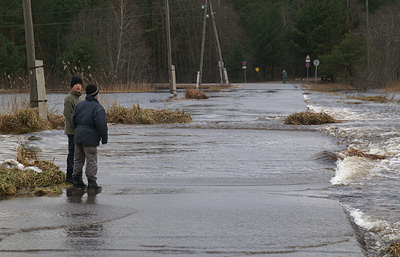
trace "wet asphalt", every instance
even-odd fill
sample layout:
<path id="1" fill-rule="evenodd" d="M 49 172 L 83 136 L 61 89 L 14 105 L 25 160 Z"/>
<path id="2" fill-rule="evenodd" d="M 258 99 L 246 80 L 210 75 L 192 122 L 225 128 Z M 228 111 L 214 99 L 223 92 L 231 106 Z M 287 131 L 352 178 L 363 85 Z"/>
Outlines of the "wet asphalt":
<path id="1" fill-rule="evenodd" d="M 0 256 L 233 256 L 364 256 L 352 226 L 338 199 L 333 196 L 329 180 L 334 174 L 334 164 L 319 160 L 316 156 L 323 151 L 337 149 L 337 143 L 314 129 L 294 128 L 283 124 L 284 117 L 295 112 L 305 111 L 306 107 L 300 86 L 291 84 L 249 84 L 221 92 L 210 93 L 210 99 L 202 101 L 180 99 L 166 102 L 154 102 L 154 108 L 183 109 L 192 115 L 194 123 L 186 125 L 109 125 L 109 144 L 99 147 L 99 166 L 98 181 L 104 189 L 98 194 L 68 189 L 59 197 L 10 198 L 0 201 Z M 66 151 L 66 137 L 62 131 L 48 131 L 33 134 L 43 140 L 29 141 L 29 134 L 21 139 L 42 149 L 41 157 L 54 160 L 63 170 Z M 3 144 L 11 149 L 16 137 L 2 137 Z"/>

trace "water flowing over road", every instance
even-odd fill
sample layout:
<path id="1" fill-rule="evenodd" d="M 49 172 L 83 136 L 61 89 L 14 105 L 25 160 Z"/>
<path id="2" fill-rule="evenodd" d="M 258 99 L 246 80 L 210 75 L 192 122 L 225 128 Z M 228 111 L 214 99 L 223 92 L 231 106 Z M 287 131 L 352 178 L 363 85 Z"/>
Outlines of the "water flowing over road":
<path id="1" fill-rule="evenodd" d="M 344 146 L 323 132 L 330 131 L 329 126 L 293 126 L 283 124 L 284 118 L 290 114 L 322 106 L 320 96 L 313 106 L 313 95 L 306 95 L 306 102 L 300 85 L 288 84 L 246 84 L 215 92 L 207 92 L 208 100 L 184 100 L 180 91 L 177 99 L 168 101 L 169 93 L 139 93 L 101 94 L 101 101 L 106 105 L 115 101 L 127 107 L 137 104 L 144 108 L 183 110 L 192 116 L 193 122 L 189 124 L 155 125 L 131 125 L 109 124 L 109 144 L 99 146 L 99 164 L 98 183 L 104 187 L 99 195 L 83 194 L 68 190 L 58 197 L 11 198 L 0 201 L 0 256 L 114 256 L 242 256 L 365 256 L 349 217 L 339 200 L 342 193 L 329 181 L 336 176 L 337 164 L 320 158 L 322 153 L 343 150 Z M 1 159 L 14 158 L 18 141 L 38 151 L 39 158 L 53 160 L 64 171 L 66 167 L 67 139 L 60 129 L 19 136 L 0 135 L 2 146 Z M 62 110 L 63 94 L 48 94 L 49 108 Z"/>

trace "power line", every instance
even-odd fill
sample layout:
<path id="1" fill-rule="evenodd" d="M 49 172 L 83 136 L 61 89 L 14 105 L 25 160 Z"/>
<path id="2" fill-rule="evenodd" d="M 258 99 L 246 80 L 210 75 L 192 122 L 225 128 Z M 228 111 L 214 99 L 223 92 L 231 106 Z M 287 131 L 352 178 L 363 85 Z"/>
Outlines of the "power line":
<path id="1" fill-rule="evenodd" d="M 34 27 L 47 26 L 64 25 L 77 24 L 96 23 L 107 22 L 115 20 L 116 19 L 97 19 L 99 20 L 81 21 L 68 21 L 62 22 L 44 23 L 33 24 Z M 13 25 L 0 25 L 0 28 L 15 28 L 22 27 L 25 25 L 21 24 L 15 24 Z M 186 20 L 186 17 L 174 17 L 171 19 L 176 21 L 179 20 Z M 203 16 L 199 15 L 195 15 L 197 16 L 190 16 L 192 17 L 199 18 L 199 19 Z M 143 19 L 141 20 L 147 21 L 151 21 L 154 19 L 150 18 L 148 19 Z M 133 16 L 137 18 L 140 17 L 144 17 L 144 15 L 142 16 Z"/>
<path id="2" fill-rule="evenodd" d="M 56 11 L 42 12 L 32 13 L 33 16 L 40 15 L 44 15 L 49 14 L 47 15 L 56 14 L 71 13 L 75 13 L 78 11 L 74 10 L 67 10 L 63 11 Z M 106 7 L 108 8 L 88 8 L 78 10 L 81 12 L 96 11 L 109 10 L 113 9 L 110 7 Z M 20 13 L 16 14 L 4 14 L 0 15 L 0 17 L 10 17 L 14 16 L 23 18 L 23 13 Z M 170 1 L 170 3 L 174 3 L 187 2 L 187 0 L 177 0 L 173 1 Z M 157 3 L 152 3 L 150 6 L 158 5 L 162 8 L 164 4 L 161 2 Z M 135 5 L 135 7 L 140 9 L 141 8 L 147 7 L 148 5 L 142 4 L 144 5 Z"/>
<path id="3" fill-rule="evenodd" d="M 43 26 L 64 25 L 80 23 L 88 23 L 88 21 L 66 21 L 64 22 L 62 21 L 60 22 L 44 23 L 34 24 L 35 27 L 42 26 Z M 187 9 L 182 9 L 176 10 L 175 9 L 174 14 L 185 13 L 189 11 L 196 10 L 200 10 L 200 8 L 189 8 Z M 0 28 L 12 28 L 25 26 L 22 24 L 14 24 L 12 25 L 0 25 Z M 90 21 L 94 23 L 104 21 L 104 22 L 108 21 L 112 21 L 114 19 L 100 19 L 96 20 Z M 140 15 L 134 15 L 131 17 L 135 18 L 148 17 L 148 15 L 144 14 Z M 176 20 L 185 19 L 185 17 L 179 16 L 177 17 L 172 17 L 173 20 Z M 153 15 L 162 15 L 166 14 L 162 11 L 151 14 Z M 142 19 L 140 20 L 148 21 L 152 21 L 153 19 L 154 18 L 150 18 L 148 19 Z M 197 15 L 191 16 L 199 18 L 202 17 L 200 13 Z M 108 9 L 101 9 L 103 10 L 110 10 Z"/>

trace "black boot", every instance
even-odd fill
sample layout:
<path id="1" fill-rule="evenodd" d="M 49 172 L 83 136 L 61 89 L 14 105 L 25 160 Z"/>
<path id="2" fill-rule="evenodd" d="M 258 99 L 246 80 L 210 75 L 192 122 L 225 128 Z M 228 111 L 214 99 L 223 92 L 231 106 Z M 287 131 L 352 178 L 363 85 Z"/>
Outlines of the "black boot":
<path id="1" fill-rule="evenodd" d="M 73 183 L 74 183 L 74 180 L 72 175 L 73 173 L 73 171 L 67 170 L 66 177 L 66 182 Z"/>
<path id="2" fill-rule="evenodd" d="M 73 186 L 74 188 L 78 188 L 85 189 L 86 187 L 86 183 L 85 185 L 82 179 L 82 176 L 77 175 L 79 176 L 75 176 L 73 177 L 74 181 Z"/>
<path id="3" fill-rule="evenodd" d="M 102 187 L 97 184 L 96 180 L 89 178 L 88 179 L 88 185 L 87 190 L 101 191 L 102 189 Z"/>

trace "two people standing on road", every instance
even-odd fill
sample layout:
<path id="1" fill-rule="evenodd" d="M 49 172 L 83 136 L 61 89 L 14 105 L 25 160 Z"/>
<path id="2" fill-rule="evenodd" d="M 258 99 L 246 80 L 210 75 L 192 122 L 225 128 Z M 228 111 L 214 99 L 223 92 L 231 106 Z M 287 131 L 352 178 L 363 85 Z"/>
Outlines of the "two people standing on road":
<path id="1" fill-rule="evenodd" d="M 105 110 L 98 101 L 99 88 L 93 84 L 86 85 L 86 96 L 84 101 L 80 102 L 81 91 L 83 84 L 82 78 L 75 76 L 71 80 L 71 90 L 64 100 L 65 132 L 68 138 L 67 173 L 66 181 L 72 183 L 74 188 L 87 188 L 82 179 L 83 167 L 86 161 L 86 174 L 88 182 L 87 190 L 93 190 L 100 191 L 101 187 L 97 185 L 97 149 L 100 141 L 105 145 L 108 140 L 108 130 Z"/>

